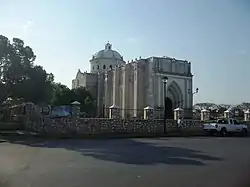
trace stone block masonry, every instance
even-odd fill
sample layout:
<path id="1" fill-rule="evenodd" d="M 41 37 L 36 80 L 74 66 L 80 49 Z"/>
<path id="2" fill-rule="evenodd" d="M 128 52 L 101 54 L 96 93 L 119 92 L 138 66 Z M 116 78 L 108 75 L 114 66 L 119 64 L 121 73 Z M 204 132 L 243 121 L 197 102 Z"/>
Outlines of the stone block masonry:
<path id="1" fill-rule="evenodd" d="M 79 118 L 79 106 L 73 106 L 74 110 L 72 115 L 65 117 L 51 118 L 47 115 L 43 115 L 34 105 L 30 104 L 26 106 L 27 111 L 24 124 L 26 129 L 30 131 L 42 134 L 49 135 L 64 135 L 68 136 L 81 135 L 90 135 L 121 134 L 133 134 L 137 135 L 142 134 L 162 134 L 164 131 L 164 119 L 132 119 L 110 118 Z M 182 130 L 201 131 L 201 121 L 197 120 L 184 120 Z M 167 120 L 166 122 L 167 130 L 170 132 L 177 131 L 177 125 L 175 120 Z"/>
<path id="2" fill-rule="evenodd" d="M 139 120 L 133 119 L 129 120 L 123 119 L 118 119 L 96 118 L 82 118 L 76 123 L 78 124 L 73 124 L 71 117 L 63 117 L 65 118 L 51 119 L 43 119 L 35 121 L 31 121 L 26 125 L 26 129 L 35 132 L 43 134 L 52 135 L 94 135 L 117 134 L 159 134 L 163 133 L 164 127 L 163 120 L 150 119 L 148 120 Z M 183 120 L 183 130 L 188 130 L 201 131 L 201 125 L 200 121 L 188 120 Z M 166 122 L 167 128 L 169 132 L 177 131 L 176 121 L 172 120 L 167 120 Z"/>
<path id="3" fill-rule="evenodd" d="M 162 132 L 163 128 L 163 121 L 161 120 L 134 120 L 116 119 L 88 118 L 84 119 L 84 118 L 80 120 L 80 124 L 78 125 L 78 129 L 80 134 L 109 134 L 130 133 L 158 133 Z"/>
<path id="4" fill-rule="evenodd" d="M 22 115 L 18 114 L 25 129 L 34 132 L 41 134 L 50 135 L 63 135 L 67 136 L 82 135 L 111 135 L 122 134 L 139 135 L 150 134 L 154 135 L 159 134 L 163 134 L 164 130 L 164 123 L 163 119 L 133 119 L 111 118 L 80 118 L 79 112 L 81 108 L 77 105 L 72 105 L 73 112 L 70 116 L 51 118 L 50 115 L 42 113 L 39 108 L 32 103 L 27 103 L 22 105 L 23 109 L 17 111 L 24 111 L 20 114 Z M 202 122 L 199 120 L 184 119 L 182 122 L 181 132 L 202 132 Z M 168 132 L 179 132 L 176 121 L 169 118 L 166 122 L 166 128 Z M 250 122 L 248 121 L 244 123 L 246 123 L 250 130 Z"/>

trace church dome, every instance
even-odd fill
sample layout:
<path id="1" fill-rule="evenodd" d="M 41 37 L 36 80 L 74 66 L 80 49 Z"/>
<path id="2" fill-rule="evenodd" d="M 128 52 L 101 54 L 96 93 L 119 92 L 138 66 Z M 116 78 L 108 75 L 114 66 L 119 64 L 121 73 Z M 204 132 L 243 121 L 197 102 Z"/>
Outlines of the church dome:
<path id="1" fill-rule="evenodd" d="M 104 50 L 100 50 L 100 51 L 94 54 L 92 59 L 106 58 L 110 58 L 114 59 L 123 60 L 123 58 L 117 51 L 113 50 L 112 49 L 112 45 L 109 43 L 108 42 L 105 46 L 105 49 Z"/>

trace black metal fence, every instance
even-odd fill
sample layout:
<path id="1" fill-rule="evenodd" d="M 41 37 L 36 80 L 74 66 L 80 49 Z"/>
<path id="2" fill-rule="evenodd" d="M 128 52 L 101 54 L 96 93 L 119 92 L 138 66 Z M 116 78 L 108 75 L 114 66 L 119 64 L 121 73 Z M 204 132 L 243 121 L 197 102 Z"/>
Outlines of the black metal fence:
<path id="1" fill-rule="evenodd" d="M 121 118 L 128 119 L 143 119 L 144 117 L 145 110 L 143 109 L 128 109 L 120 108 L 119 110 L 118 108 L 119 114 L 120 117 L 121 115 Z M 164 109 L 154 109 L 153 112 L 154 119 L 163 119 L 164 117 Z M 103 113 L 101 116 L 104 118 L 109 118 L 110 112 L 110 108 L 104 108 Z"/>

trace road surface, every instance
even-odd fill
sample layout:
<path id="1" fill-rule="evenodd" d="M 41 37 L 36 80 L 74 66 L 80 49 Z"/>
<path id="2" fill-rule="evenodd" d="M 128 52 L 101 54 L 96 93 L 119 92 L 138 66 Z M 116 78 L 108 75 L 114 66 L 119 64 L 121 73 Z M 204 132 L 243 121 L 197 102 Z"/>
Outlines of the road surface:
<path id="1" fill-rule="evenodd" d="M 210 137 L 198 137 L 194 138 L 163 138 L 141 139 L 121 139 L 99 140 L 54 140 L 10 138 L 6 139 L 0 139 L 0 187 L 53 187 L 57 186 L 64 187 L 162 187 L 202 187 L 245 187 L 250 186 L 250 180 L 246 180 L 250 177 L 250 138 L 228 137 L 230 138 Z"/>

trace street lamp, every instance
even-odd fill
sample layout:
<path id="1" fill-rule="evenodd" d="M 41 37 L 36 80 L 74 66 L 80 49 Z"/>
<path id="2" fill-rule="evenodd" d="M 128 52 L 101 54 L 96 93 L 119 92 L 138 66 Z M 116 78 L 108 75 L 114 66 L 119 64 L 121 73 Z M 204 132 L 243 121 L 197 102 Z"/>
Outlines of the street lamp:
<path id="1" fill-rule="evenodd" d="M 191 89 L 188 89 L 188 93 L 191 94 L 192 94 L 191 101 L 192 104 L 190 105 L 193 105 L 193 95 L 197 94 L 199 91 L 199 90 L 200 89 L 196 88 L 195 92 L 191 92 Z"/>
<path id="2" fill-rule="evenodd" d="M 163 77 L 162 82 L 163 80 L 164 90 L 164 133 L 168 132 L 167 131 L 166 123 L 167 113 L 167 85 L 168 77 Z"/>
<path id="3" fill-rule="evenodd" d="M 200 89 L 196 88 L 195 92 L 191 93 L 191 89 L 188 89 L 189 94 L 192 94 L 193 95 L 198 93 L 200 91 L 198 90 Z"/>
<path id="4" fill-rule="evenodd" d="M 193 92 L 193 95 L 199 92 L 199 89 L 197 87 L 195 92 Z"/>

